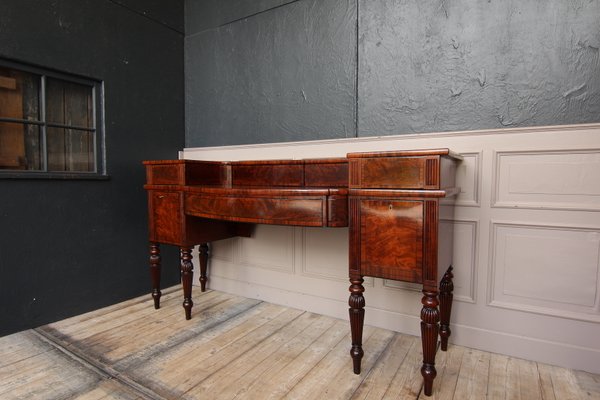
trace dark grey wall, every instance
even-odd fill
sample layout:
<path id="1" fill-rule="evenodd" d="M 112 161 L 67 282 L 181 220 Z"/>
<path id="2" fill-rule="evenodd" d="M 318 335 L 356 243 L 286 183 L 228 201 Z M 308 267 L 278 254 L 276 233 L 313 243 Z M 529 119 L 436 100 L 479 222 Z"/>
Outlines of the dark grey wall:
<path id="1" fill-rule="evenodd" d="M 186 0 L 185 74 L 186 78 L 186 147 L 198 146 L 399 134 L 406 133 L 596 122 L 600 121 L 600 28 L 600 0 L 447 1 L 377 0 L 323 0 L 269 1 L 217 0 L 202 2 Z"/>
<path id="2" fill-rule="evenodd" d="M 600 121 L 600 67 L 598 50 L 600 45 L 600 1 L 529 0 L 515 1 L 453 1 L 372 0 L 361 1 L 360 18 L 361 33 L 359 65 L 359 136 L 413 132 L 439 131 L 578 123 Z"/>
<path id="3" fill-rule="evenodd" d="M 326 137 L 350 137 L 355 135 L 356 10 L 354 0 L 301 0 L 260 12 L 260 8 L 249 10 L 255 16 L 230 23 L 225 22 L 239 14 L 220 19 L 225 25 L 213 28 L 205 24 L 203 9 L 193 1 L 195 14 L 188 8 L 186 12 L 186 26 L 190 29 L 203 29 L 198 32 L 188 30 L 185 41 L 186 65 L 186 146 L 191 146 L 302 140 Z M 238 1 L 219 2 L 223 15 L 231 6 L 232 14 Z M 210 6 L 206 12 L 215 13 Z"/>
<path id="4" fill-rule="evenodd" d="M 106 143 L 107 169 L 111 179 L 103 181 L 20 180 L 0 179 L 0 335 L 43 324 L 149 292 L 147 257 L 146 198 L 143 190 L 144 174 L 141 161 L 145 159 L 175 158 L 184 143 L 183 62 L 183 1 L 157 1 L 61 0 L 49 1 L 27 0 L 3 0 L 0 9 L 0 56 L 102 80 L 105 85 Z M 176 254 L 172 249 L 165 249 L 165 286 L 177 282 Z"/>

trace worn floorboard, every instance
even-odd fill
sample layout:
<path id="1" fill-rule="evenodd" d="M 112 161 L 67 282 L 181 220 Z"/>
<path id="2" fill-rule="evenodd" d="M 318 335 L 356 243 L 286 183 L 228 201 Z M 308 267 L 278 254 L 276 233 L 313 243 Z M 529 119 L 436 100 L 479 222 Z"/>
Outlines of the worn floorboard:
<path id="1" fill-rule="evenodd" d="M 424 399 L 420 372 L 422 353 L 419 338 L 366 326 L 363 338 L 364 356 L 361 375 L 353 375 L 349 350 L 350 337 L 348 322 L 216 291 L 194 292 L 193 318 L 189 321 L 184 320 L 180 289 L 171 288 L 163 291 L 160 310 L 154 310 L 150 296 L 135 299 L 38 328 L 0 338 L 0 399 L 44 399 L 128 400 L 139 399 L 367 399 Z M 600 400 L 600 376 L 457 346 L 450 344 L 448 352 L 437 352 L 437 375 L 431 400 L 498 399 L 583 400 Z"/>

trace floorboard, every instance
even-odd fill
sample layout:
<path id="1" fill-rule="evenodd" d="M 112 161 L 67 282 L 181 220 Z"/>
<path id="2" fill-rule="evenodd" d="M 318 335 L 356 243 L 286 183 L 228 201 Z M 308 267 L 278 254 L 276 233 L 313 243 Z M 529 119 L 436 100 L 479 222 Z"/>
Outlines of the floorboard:
<path id="1" fill-rule="evenodd" d="M 41 327 L 0 338 L 0 398 L 4 400 L 21 399 L 150 400 L 173 399 L 348 399 L 365 400 L 398 399 L 462 400 L 466 399 L 503 400 L 600 400 L 600 376 L 467 348 L 450 344 L 448 352 L 438 352 L 433 396 L 428 398 L 422 394 L 421 364 L 422 352 L 419 338 L 373 327 L 365 327 L 363 338 L 365 354 L 360 375 L 353 374 L 349 355 L 350 329 L 346 321 L 215 291 L 194 292 L 193 319 L 184 320 L 180 288 L 170 288 L 163 291 L 160 310 L 155 310 L 149 295 Z"/>

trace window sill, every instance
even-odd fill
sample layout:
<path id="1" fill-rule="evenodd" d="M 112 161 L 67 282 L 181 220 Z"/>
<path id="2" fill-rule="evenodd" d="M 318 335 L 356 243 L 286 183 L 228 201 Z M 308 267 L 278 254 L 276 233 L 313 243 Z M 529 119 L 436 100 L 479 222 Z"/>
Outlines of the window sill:
<path id="1" fill-rule="evenodd" d="M 0 180 L 7 179 L 24 179 L 47 180 L 109 180 L 110 176 L 105 174 L 89 173 L 70 173 L 48 172 L 34 172 L 0 171 Z"/>

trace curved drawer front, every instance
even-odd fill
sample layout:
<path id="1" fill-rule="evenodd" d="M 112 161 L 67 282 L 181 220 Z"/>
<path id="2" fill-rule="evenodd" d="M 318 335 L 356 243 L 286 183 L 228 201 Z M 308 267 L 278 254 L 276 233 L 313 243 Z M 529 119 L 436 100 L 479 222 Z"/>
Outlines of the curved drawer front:
<path id="1" fill-rule="evenodd" d="M 208 218 L 254 223 L 282 225 L 311 226 L 327 226 L 327 196 L 315 197 L 302 197 L 298 196 L 282 197 L 250 197 L 220 196 L 205 194 L 192 194 L 188 193 L 185 197 L 185 214 Z"/>

